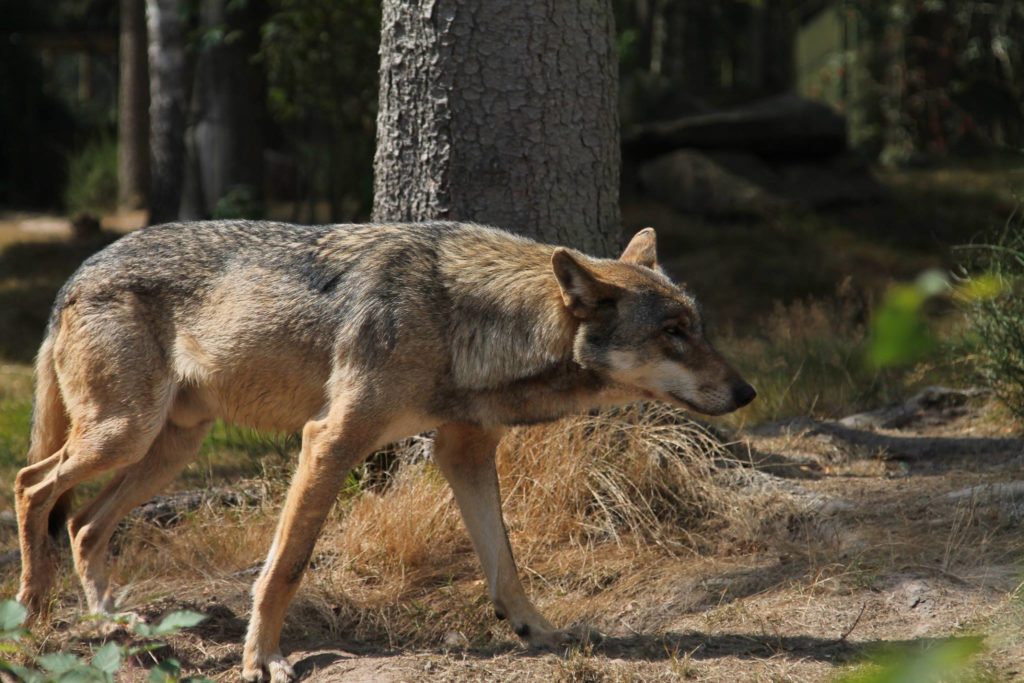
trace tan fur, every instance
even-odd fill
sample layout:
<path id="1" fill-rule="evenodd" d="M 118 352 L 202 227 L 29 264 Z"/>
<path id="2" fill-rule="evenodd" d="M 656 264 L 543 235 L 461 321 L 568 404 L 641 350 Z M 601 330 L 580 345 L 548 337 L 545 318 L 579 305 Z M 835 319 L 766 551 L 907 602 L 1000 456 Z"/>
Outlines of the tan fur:
<path id="1" fill-rule="evenodd" d="M 502 518 L 493 454 L 505 427 L 645 398 L 658 398 L 714 414 L 732 410 L 753 398 L 753 391 L 703 339 L 696 303 L 657 269 L 654 230 L 640 231 L 619 260 L 596 259 L 479 226 L 460 224 L 300 227 L 275 224 L 215 223 L 158 226 L 127 237 L 90 262 L 64 287 L 39 358 L 36 412 L 29 464 L 16 475 L 15 490 L 23 562 L 20 597 L 36 615 L 43 611 L 54 570 L 46 536 L 48 515 L 79 483 L 113 472 L 102 492 L 67 520 L 75 564 L 91 611 L 113 611 L 106 556 L 108 542 L 123 515 L 161 490 L 195 455 L 214 418 L 267 429 L 302 432 L 302 450 L 265 566 L 253 589 L 253 608 L 243 654 L 243 678 L 283 683 L 294 675 L 278 644 L 283 621 L 331 506 L 349 469 L 378 447 L 436 428 L 435 461 L 451 486 L 483 569 L 496 612 L 533 645 L 560 646 L 570 635 L 554 628 L 532 605 L 521 586 Z"/>

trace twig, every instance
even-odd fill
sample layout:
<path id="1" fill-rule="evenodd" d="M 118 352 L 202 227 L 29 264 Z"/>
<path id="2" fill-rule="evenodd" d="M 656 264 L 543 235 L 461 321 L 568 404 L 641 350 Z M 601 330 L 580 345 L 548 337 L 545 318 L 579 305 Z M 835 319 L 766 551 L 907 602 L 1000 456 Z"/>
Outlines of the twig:
<path id="1" fill-rule="evenodd" d="M 848 629 L 841 634 L 837 642 L 840 643 L 845 642 L 848 637 L 856 627 L 861 619 L 866 609 L 867 602 L 864 602 L 860 611 L 855 619 Z"/>

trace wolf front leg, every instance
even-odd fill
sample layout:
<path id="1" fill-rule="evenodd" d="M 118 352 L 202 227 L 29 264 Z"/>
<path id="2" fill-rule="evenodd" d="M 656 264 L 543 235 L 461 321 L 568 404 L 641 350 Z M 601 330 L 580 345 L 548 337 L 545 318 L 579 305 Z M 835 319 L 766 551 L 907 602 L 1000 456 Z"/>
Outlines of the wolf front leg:
<path id="1" fill-rule="evenodd" d="M 487 429 L 461 424 L 446 424 L 439 428 L 435 442 L 434 460 L 451 486 L 473 544 L 483 568 L 497 617 L 508 618 L 515 633 L 537 647 L 557 648 L 576 640 L 578 636 L 554 628 L 537 610 L 528 599 L 519 578 L 502 516 L 500 494 L 495 462 L 495 452 L 504 429 Z"/>
<path id="2" fill-rule="evenodd" d="M 261 574 L 253 588 L 254 602 L 244 648 L 242 677 L 246 681 L 261 681 L 266 676 L 273 683 L 285 683 L 294 677 L 294 672 L 280 651 L 280 636 L 286 609 L 297 589 L 311 556 L 318 536 L 348 471 L 371 451 L 388 422 L 377 411 L 361 409 L 348 401 L 347 405 L 332 407 L 326 419 L 308 422 L 303 431 L 303 444 L 297 468 L 292 480 L 272 546 Z"/>

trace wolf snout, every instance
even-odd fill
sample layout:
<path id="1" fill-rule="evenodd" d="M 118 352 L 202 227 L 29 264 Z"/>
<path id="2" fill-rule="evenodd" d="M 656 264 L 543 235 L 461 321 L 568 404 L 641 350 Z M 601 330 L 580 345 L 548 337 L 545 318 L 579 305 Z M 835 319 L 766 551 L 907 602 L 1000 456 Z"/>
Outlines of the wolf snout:
<path id="1" fill-rule="evenodd" d="M 753 386 L 744 381 L 741 381 L 732 387 L 732 393 L 733 401 L 738 409 L 752 402 L 757 395 L 757 393 Z"/>

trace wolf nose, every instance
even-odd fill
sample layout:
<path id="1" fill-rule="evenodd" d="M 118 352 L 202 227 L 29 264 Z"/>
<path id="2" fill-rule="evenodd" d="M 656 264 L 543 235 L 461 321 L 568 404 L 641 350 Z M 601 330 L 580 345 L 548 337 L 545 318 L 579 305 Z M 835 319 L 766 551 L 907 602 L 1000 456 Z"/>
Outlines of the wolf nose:
<path id="1" fill-rule="evenodd" d="M 745 406 L 751 402 L 757 395 L 756 390 L 748 382 L 742 382 L 733 387 L 733 399 L 737 408 Z"/>

